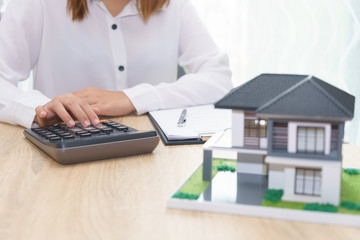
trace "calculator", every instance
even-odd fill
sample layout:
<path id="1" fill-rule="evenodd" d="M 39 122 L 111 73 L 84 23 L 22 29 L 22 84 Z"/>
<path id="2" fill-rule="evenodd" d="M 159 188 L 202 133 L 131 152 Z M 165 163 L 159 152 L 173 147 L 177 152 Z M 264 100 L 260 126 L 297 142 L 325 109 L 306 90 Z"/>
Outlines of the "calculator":
<path id="1" fill-rule="evenodd" d="M 155 130 L 145 131 L 141 131 L 111 120 L 102 120 L 100 124 L 96 126 L 83 127 L 80 123 L 76 123 L 74 127 L 67 127 L 64 123 L 60 123 L 47 127 L 33 127 L 24 130 L 24 134 L 31 142 L 58 162 L 62 164 L 70 164 L 93 161 L 97 160 L 121 157 L 146 153 L 150 153 L 155 149 L 159 142 L 159 138 Z"/>

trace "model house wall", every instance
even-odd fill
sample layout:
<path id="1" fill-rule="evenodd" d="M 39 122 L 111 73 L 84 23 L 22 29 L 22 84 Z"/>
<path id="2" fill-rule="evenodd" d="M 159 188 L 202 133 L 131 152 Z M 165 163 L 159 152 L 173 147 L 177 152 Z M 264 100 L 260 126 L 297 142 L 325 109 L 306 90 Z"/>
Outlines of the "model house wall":
<path id="1" fill-rule="evenodd" d="M 251 153 L 253 154 L 237 152 L 237 172 L 244 173 L 256 174 L 263 175 L 267 175 L 268 173 L 268 168 L 267 164 L 265 164 L 265 155 L 258 153 Z"/>
<path id="2" fill-rule="evenodd" d="M 244 112 L 242 111 L 236 110 L 232 110 L 232 146 L 235 147 L 243 147 L 244 145 Z"/>
<path id="3" fill-rule="evenodd" d="M 267 156 L 265 161 L 269 166 L 268 183 L 270 189 L 283 189 L 284 193 L 282 200 L 287 201 L 310 202 L 315 202 L 330 203 L 335 205 L 339 205 L 341 182 L 341 161 L 328 161 L 313 159 L 275 157 Z"/>

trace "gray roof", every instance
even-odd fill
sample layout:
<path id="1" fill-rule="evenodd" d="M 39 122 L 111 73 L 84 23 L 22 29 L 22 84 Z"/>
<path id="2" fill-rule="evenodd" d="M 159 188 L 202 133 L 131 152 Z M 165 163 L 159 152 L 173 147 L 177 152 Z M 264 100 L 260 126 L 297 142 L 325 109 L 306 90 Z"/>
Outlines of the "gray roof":
<path id="1" fill-rule="evenodd" d="M 313 76 L 301 75 L 277 74 L 263 74 L 232 90 L 223 98 L 215 104 L 216 108 L 236 109 L 247 111 L 254 111 L 260 115 L 275 115 L 287 117 L 292 116 L 310 118 L 350 119 L 353 118 L 355 98 L 351 95 Z"/>

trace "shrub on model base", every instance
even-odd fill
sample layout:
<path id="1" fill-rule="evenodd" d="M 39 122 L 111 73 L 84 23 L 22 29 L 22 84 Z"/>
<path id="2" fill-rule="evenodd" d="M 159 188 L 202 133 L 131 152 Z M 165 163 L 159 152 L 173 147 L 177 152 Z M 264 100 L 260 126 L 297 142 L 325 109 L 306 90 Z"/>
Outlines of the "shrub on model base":
<path id="1" fill-rule="evenodd" d="M 350 210 L 355 210 L 360 211 L 360 204 L 354 203 L 356 202 L 346 201 L 342 201 L 340 205 L 341 207 L 346 208 Z"/>
<path id="2" fill-rule="evenodd" d="M 308 203 L 310 204 L 306 204 L 303 209 L 306 210 L 316 211 L 331 212 L 337 212 L 339 208 L 331 204 L 326 204 L 312 203 Z"/>
<path id="3" fill-rule="evenodd" d="M 182 192 L 178 192 L 174 194 L 173 197 L 173 198 L 186 199 L 192 200 L 196 200 L 200 197 L 199 196 L 198 194 L 191 194 Z"/>
<path id="4" fill-rule="evenodd" d="M 233 167 L 229 166 L 225 164 L 222 165 L 218 166 L 217 165 L 217 170 L 220 171 L 226 172 L 227 171 L 234 172 L 237 170 Z"/>
<path id="5" fill-rule="evenodd" d="M 267 200 L 274 202 L 278 202 L 280 201 L 282 197 L 284 192 L 282 191 L 284 190 L 278 189 L 268 189 L 265 194 L 264 199 Z"/>
<path id="6" fill-rule="evenodd" d="M 356 169 L 344 169 L 344 172 L 350 175 L 356 175 L 360 174 L 360 171 Z"/>

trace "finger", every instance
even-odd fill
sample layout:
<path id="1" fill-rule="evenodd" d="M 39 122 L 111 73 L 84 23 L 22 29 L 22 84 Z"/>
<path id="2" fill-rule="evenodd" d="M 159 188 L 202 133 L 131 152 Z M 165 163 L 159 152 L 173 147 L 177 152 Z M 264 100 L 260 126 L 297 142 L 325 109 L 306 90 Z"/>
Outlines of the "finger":
<path id="1" fill-rule="evenodd" d="M 38 116 L 43 119 L 44 118 L 47 116 L 47 112 L 45 108 L 46 107 L 41 106 L 37 106 L 39 107 L 36 107 L 35 111 Z"/>
<path id="2" fill-rule="evenodd" d="M 100 115 L 100 108 L 96 106 L 91 106 L 94 112 L 98 115 Z"/>
<path id="3" fill-rule="evenodd" d="M 50 106 L 47 107 L 54 112 L 68 127 L 73 127 L 75 126 L 75 122 L 73 119 L 62 104 L 60 102 L 56 102 Z"/>
<path id="4" fill-rule="evenodd" d="M 86 113 L 84 111 L 80 106 L 79 102 L 74 102 L 70 104 L 65 105 L 67 106 L 66 107 L 71 113 L 84 127 L 88 127 L 90 124 L 90 122 L 88 118 Z"/>
<path id="5" fill-rule="evenodd" d="M 93 125 L 97 125 L 101 122 L 100 121 L 97 115 L 90 105 L 88 104 L 84 101 L 81 101 L 75 104 L 69 104 L 68 107 L 69 109 L 72 113 L 80 122 L 83 126 L 87 127 L 90 125 L 90 121 Z"/>
<path id="6" fill-rule="evenodd" d="M 80 106 L 87 116 L 90 120 L 93 125 L 98 125 L 100 122 L 96 112 L 94 110 L 89 104 L 85 102 L 81 102 L 80 105 Z"/>

